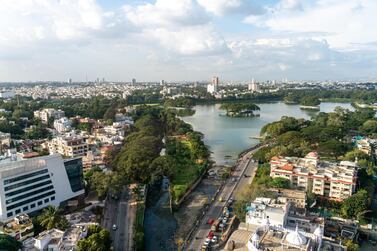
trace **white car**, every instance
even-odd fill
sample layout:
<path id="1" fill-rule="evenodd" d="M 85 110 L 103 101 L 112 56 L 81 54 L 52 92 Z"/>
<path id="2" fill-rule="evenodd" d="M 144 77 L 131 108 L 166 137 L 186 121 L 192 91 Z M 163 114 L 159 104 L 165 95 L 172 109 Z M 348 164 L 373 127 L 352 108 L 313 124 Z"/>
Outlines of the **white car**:
<path id="1" fill-rule="evenodd" d="M 211 241 L 212 243 L 216 243 L 217 241 L 217 236 L 214 236 Z"/>
<path id="2" fill-rule="evenodd" d="M 115 230 L 113 231 L 117 230 L 117 225 L 115 223 L 112 227 L 112 230 Z"/>

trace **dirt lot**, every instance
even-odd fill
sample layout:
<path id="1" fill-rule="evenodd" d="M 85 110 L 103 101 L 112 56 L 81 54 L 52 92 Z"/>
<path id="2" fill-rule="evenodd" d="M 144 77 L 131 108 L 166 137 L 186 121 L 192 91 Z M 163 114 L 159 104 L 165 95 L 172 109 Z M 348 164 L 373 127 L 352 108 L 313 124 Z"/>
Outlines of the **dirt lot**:
<path id="1" fill-rule="evenodd" d="M 209 177 L 205 177 L 191 194 L 187 198 L 182 204 L 178 210 L 174 215 L 178 223 L 178 227 L 175 236 L 176 241 L 181 238 L 185 238 L 199 217 L 202 213 L 204 206 L 211 201 L 216 192 L 219 188 L 221 184 L 221 179 L 217 178 Z"/>

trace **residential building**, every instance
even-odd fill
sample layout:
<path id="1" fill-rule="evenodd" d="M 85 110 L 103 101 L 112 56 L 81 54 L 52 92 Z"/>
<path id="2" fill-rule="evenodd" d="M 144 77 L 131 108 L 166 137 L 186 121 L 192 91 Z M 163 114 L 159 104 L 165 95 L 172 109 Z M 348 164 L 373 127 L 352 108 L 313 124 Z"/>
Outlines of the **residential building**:
<path id="1" fill-rule="evenodd" d="M 31 213 L 41 209 L 49 205 L 59 206 L 72 199 L 84 194 L 82 163 L 81 158 L 63 160 L 61 155 L 57 154 L 26 159 L 16 154 L 12 154 L 0 160 L 0 220 L 2 221 L 10 219 L 22 213 Z"/>
<path id="2" fill-rule="evenodd" d="M 272 199 L 268 198 L 257 198 L 247 207 L 246 220 L 246 224 L 261 226 L 268 224 L 269 226 L 273 226 L 277 228 L 281 228 L 285 226 L 287 221 L 288 211 L 290 207 L 290 203 L 279 204 L 275 203 Z"/>
<path id="3" fill-rule="evenodd" d="M 291 203 L 292 206 L 298 208 L 305 208 L 306 206 L 306 198 L 307 200 L 306 192 L 301 190 L 293 189 L 276 189 L 272 188 L 268 190 L 275 193 L 276 200 L 280 203 Z"/>
<path id="4" fill-rule="evenodd" d="M 48 142 L 48 148 L 50 153 L 58 153 L 64 156 L 69 157 L 74 157 L 83 156 L 87 153 L 89 149 L 89 145 L 87 144 L 82 136 L 72 133 L 67 133 L 67 134 L 59 136 L 55 138 Z"/>
<path id="5" fill-rule="evenodd" d="M 214 94 L 218 92 L 219 78 L 216 76 L 214 76 L 211 83 L 207 85 L 207 92 L 211 94 Z"/>
<path id="6" fill-rule="evenodd" d="M 34 229 L 32 221 L 27 214 L 21 214 L 2 223 L 0 223 L 0 233 L 8 235 L 13 237 L 17 240 L 21 241 L 34 236 Z"/>
<path id="7" fill-rule="evenodd" d="M 0 153 L 2 153 L 6 150 L 10 148 L 11 142 L 11 135 L 10 133 L 6 133 L 0 132 Z"/>
<path id="8" fill-rule="evenodd" d="M 274 178 L 277 177 L 287 178 L 293 186 L 299 189 L 310 191 L 318 195 L 338 200 L 342 200 L 349 197 L 354 193 L 356 188 L 357 172 L 358 166 L 356 162 L 342 161 L 339 163 L 332 163 L 319 160 L 317 153 L 311 151 L 305 158 L 289 157 L 273 157 L 270 162 L 271 168 L 270 176 Z"/>
<path id="9" fill-rule="evenodd" d="M 62 118 L 55 120 L 53 125 L 56 130 L 60 133 L 64 133 L 69 131 L 73 128 L 71 126 L 72 122 L 66 117 L 62 117 Z"/>
<path id="10" fill-rule="evenodd" d="M 48 123 L 49 118 L 53 118 L 55 120 L 59 119 L 65 116 L 64 111 L 60 110 L 61 109 L 57 110 L 50 108 L 44 108 L 46 109 L 39 110 L 34 112 L 34 117 L 37 118 L 41 119 L 42 122 L 46 124 Z"/>

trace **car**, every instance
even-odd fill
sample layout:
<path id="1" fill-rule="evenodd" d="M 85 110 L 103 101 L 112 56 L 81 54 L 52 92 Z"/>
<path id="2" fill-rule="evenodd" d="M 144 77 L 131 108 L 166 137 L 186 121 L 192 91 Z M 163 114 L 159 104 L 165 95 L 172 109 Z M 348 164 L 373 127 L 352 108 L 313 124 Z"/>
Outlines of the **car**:
<path id="1" fill-rule="evenodd" d="M 207 236 L 208 239 L 212 239 L 214 236 L 214 232 L 212 231 L 210 231 Z"/>
<path id="2" fill-rule="evenodd" d="M 112 227 L 112 230 L 115 230 L 113 231 L 117 230 L 117 225 L 115 223 Z"/>
<path id="3" fill-rule="evenodd" d="M 204 244 L 205 246 L 209 246 L 211 242 L 209 241 L 205 241 Z"/>
<path id="4" fill-rule="evenodd" d="M 217 236 L 214 236 L 211 241 L 212 243 L 216 243 L 218 239 Z"/>
<path id="5" fill-rule="evenodd" d="M 209 219 L 208 219 L 207 223 L 208 225 L 212 225 L 213 224 L 215 220 L 211 218 Z"/>
<path id="6" fill-rule="evenodd" d="M 223 224 L 226 224 L 228 220 L 227 216 L 226 218 L 225 216 L 222 221 Z"/>
<path id="7" fill-rule="evenodd" d="M 220 196 L 218 200 L 220 201 L 218 202 L 222 202 L 223 201 L 223 197 Z"/>

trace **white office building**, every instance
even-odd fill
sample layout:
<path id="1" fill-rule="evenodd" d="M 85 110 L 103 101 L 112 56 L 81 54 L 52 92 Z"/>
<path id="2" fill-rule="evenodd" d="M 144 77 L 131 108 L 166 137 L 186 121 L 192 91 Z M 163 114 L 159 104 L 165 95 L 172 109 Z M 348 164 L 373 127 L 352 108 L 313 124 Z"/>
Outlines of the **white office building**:
<path id="1" fill-rule="evenodd" d="M 43 208 L 49 205 L 58 206 L 62 205 L 72 199 L 84 194 L 82 163 L 81 158 L 65 160 L 58 154 L 27 159 L 21 157 L 14 154 L 10 157 L 4 158 L 0 161 L 0 221 L 5 221 L 23 213 L 30 213 Z"/>

